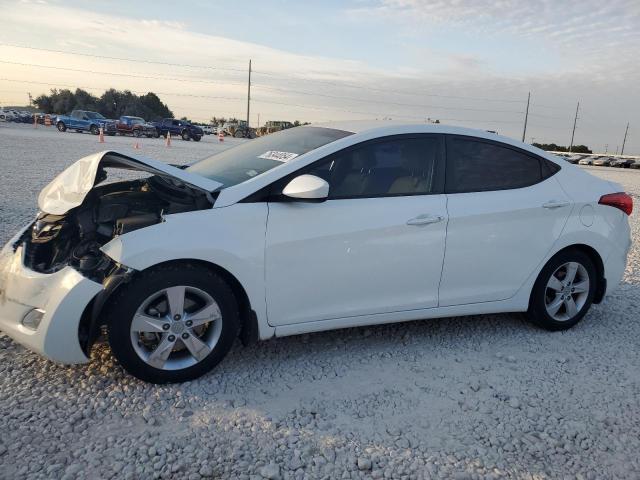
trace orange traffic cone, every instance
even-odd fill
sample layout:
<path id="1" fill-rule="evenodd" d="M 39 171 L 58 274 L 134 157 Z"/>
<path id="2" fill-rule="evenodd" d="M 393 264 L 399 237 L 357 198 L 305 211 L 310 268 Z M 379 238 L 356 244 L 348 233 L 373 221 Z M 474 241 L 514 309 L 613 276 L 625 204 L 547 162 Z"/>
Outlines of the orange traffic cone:
<path id="1" fill-rule="evenodd" d="M 218 138 L 219 142 L 224 142 L 224 135 L 222 131 L 220 130 L 218 134 Z"/>
<path id="2" fill-rule="evenodd" d="M 140 148 L 139 142 L 135 142 L 134 146 L 133 147 L 134 149 L 139 150 Z"/>
<path id="3" fill-rule="evenodd" d="M 167 147 L 171 147 L 171 134 L 172 133 L 168 132 L 166 138 L 165 146 Z"/>
<path id="4" fill-rule="evenodd" d="M 104 130 L 102 126 L 99 129 L 99 143 L 105 143 L 104 134 Z"/>

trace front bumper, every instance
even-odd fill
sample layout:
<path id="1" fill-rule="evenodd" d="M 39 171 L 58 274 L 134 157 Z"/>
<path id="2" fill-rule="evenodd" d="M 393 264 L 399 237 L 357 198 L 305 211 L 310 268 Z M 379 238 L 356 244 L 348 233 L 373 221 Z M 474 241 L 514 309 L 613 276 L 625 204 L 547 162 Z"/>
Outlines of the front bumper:
<path id="1" fill-rule="evenodd" d="M 84 363 L 89 360 L 81 348 L 78 335 L 80 320 L 85 309 L 98 292 L 102 291 L 102 285 L 82 276 L 79 272 L 68 266 L 52 274 L 44 274 L 33 271 L 25 267 L 23 261 L 23 249 L 20 245 L 14 252 L 11 245 L 17 240 L 16 236 L 0 253 L 0 330 L 25 347 L 54 361 L 65 364 Z M 23 325 L 21 320 L 34 309 L 42 309 L 44 313 L 38 327 L 34 330 Z"/>

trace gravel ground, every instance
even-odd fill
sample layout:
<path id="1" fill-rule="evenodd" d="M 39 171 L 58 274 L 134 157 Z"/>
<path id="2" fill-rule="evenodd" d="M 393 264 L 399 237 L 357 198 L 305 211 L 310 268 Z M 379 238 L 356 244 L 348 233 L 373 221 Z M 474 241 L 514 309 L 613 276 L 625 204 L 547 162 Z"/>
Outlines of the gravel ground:
<path id="1" fill-rule="evenodd" d="M 635 242 L 621 288 L 592 309 L 579 325 L 565 333 L 548 333 L 526 324 L 519 315 L 496 315 L 453 318 L 346 330 L 270 340 L 245 349 L 238 344 L 214 372 L 196 381 L 174 386 L 152 386 L 127 376 L 114 361 L 106 345 L 96 348 L 90 365 L 61 367 L 32 354 L 0 333 L 0 478 L 181 478 L 213 478 L 278 479 L 326 478 L 585 479 L 640 478 L 640 358 L 637 351 L 640 334 L 640 250 Z M 0 212 L 2 241 L 33 216 L 36 194 L 56 172 L 85 154 L 106 148 L 132 149 L 132 139 L 108 137 L 104 146 L 91 136 L 0 124 L 0 163 L 3 176 Z M 140 153 L 174 162 L 192 162 L 222 147 L 209 136 L 199 143 L 175 141 L 172 149 L 165 149 L 161 140 L 143 139 Z M 622 183 L 640 204 L 640 171 L 592 168 L 593 174 Z M 640 238 L 638 213 L 631 218 L 634 239 Z M 225 140 L 224 148 L 238 141 Z"/>

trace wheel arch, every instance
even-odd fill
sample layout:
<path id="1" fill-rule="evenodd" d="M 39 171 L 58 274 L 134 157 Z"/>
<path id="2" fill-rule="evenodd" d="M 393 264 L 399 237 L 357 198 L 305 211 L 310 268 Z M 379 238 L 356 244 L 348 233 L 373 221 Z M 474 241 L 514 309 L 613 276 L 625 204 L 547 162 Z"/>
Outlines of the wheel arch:
<path id="1" fill-rule="evenodd" d="M 582 243 L 577 243 L 566 246 L 554 253 L 542 267 L 543 268 L 554 258 L 558 255 L 573 250 L 580 251 L 589 257 L 592 261 L 596 269 L 597 274 L 596 283 L 596 289 L 593 304 L 599 304 L 602 300 L 606 290 L 606 280 L 604 274 L 604 263 L 602 258 L 596 249 L 589 245 Z"/>
<path id="2" fill-rule="evenodd" d="M 238 304 L 240 316 L 240 328 L 239 337 L 244 346 L 255 343 L 259 338 L 259 327 L 256 313 L 252 308 L 249 297 L 245 289 L 238 279 L 231 272 L 217 264 L 201 259 L 184 258 L 168 260 L 151 265 L 142 270 L 130 272 L 125 274 L 107 277 L 103 283 L 103 290 L 96 295 L 85 308 L 80 320 L 78 335 L 79 340 L 85 354 L 89 357 L 93 345 L 99 334 L 100 328 L 107 324 L 106 312 L 109 304 L 115 293 L 120 289 L 122 285 L 134 280 L 137 275 L 143 272 L 160 267 L 181 264 L 199 265 L 219 275 L 230 286 Z"/>

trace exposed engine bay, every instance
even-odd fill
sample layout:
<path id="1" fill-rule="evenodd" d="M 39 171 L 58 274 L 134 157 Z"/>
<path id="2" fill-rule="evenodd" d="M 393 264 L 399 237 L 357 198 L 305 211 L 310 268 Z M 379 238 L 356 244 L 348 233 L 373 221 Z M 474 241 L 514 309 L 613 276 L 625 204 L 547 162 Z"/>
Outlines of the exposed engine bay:
<path id="1" fill-rule="evenodd" d="M 89 191 L 80 205 L 61 215 L 40 212 L 31 228 L 26 231 L 21 241 L 25 248 L 24 266 L 41 273 L 52 273 L 68 265 L 97 282 L 102 282 L 115 267 L 114 263 L 100 251 L 100 247 L 116 236 L 161 222 L 165 215 L 211 208 L 213 204 L 213 195 L 190 187 L 176 180 L 155 175 L 145 179 L 111 183 L 98 186 Z M 105 171 L 100 171 L 96 183 L 107 177 Z"/>

